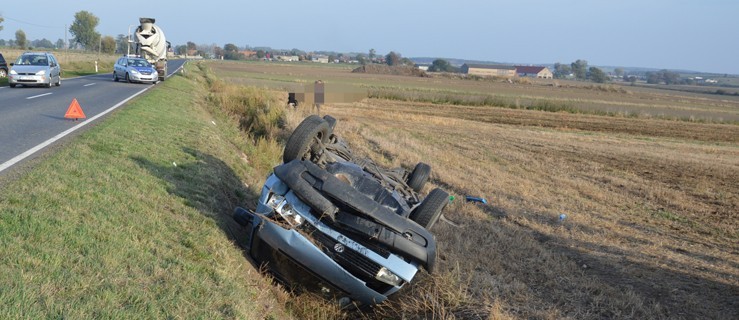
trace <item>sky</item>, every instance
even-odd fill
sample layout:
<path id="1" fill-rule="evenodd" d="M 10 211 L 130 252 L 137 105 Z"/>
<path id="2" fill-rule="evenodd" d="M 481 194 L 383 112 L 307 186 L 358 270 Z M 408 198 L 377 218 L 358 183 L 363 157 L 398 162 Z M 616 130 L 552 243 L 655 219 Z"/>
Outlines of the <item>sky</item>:
<path id="1" fill-rule="evenodd" d="M 0 13 L 5 19 L 0 39 L 15 39 L 15 30 L 22 29 L 30 40 L 46 38 L 53 42 L 65 36 L 64 30 L 73 22 L 75 12 L 87 10 L 101 19 L 96 31 L 104 35 L 127 34 L 130 25 L 138 25 L 138 17 L 154 17 L 171 43 L 178 45 L 190 41 L 200 44 L 267 46 L 280 49 L 323 50 L 342 52 L 368 52 L 372 47 L 381 55 L 393 50 L 405 57 L 441 57 L 523 64 L 569 63 L 578 59 L 587 60 L 590 65 L 675 69 L 720 73 L 739 74 L 739 0 L 468 0 L 446 1 L 433 0 L 303 1 L 283 0 L 279 1 L 213 0 L 207 1 L 157 0 L 155 6 L 146 6 L 146 1 L 59 0 L 34 0 L 33 2 L 9 1 L 0 7 Z"/>

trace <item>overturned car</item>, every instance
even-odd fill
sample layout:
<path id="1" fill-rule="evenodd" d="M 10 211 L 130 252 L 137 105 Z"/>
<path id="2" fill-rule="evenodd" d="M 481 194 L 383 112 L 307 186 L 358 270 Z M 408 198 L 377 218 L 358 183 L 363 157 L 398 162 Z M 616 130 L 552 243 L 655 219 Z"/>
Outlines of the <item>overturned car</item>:
<path id="1" fill-rule="evenodd" d="M 429 230 L 437 221 L 450 197 L 443 189 L 435 189 L 423 198 L 419 194 L 429 177 L 431 167 L 421 162 L 411 171 L 402 168 L 384 169 L 369 159 L 355 156 L 344 141 L 335 134 L 336 118 L 311 115 L 303 120 L 288 139 L 283 157 L 283 164 L 276 167 L 265 183 L 255 211 L 236 207 L 233 218 L 243 227 L 242 244 L 252 259 L 271 273 L 279 281 L 293 289 L 317 292 L 344 305 L 368 305 L 381 302 L 412 280 L 421 267 L 430 272 L 434 269 L 436 254 L 436 242 Z"/>

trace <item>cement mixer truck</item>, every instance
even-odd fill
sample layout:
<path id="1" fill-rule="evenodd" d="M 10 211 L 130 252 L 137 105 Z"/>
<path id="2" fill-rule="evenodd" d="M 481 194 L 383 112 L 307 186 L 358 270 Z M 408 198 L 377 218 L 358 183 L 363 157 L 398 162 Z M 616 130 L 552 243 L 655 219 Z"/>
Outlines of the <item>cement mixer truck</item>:
<path id="1" fill-rule="evenodd" d="M 159 81 L 164 81 L 167 74 L 167 53 L 169 45 L 161 28 L 155 24 L 155 18 L 139 18 L 140 23 L 135 32 L 136 54 L 150 62 L 154 66 L 158 73 Z"/>

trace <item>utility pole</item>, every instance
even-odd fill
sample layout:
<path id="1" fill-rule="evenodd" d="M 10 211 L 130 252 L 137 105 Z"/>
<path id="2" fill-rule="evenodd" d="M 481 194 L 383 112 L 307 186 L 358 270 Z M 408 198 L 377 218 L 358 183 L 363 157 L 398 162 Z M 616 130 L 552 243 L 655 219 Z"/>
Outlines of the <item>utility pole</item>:
<path id="1" fill-rule="evenodd" d="M 69 63 L 69 59 L 68 54 L 69 45 L 67 37 L 67 27 L 66 23 L 64 27 L 65 33 L 65 63 Z"/>

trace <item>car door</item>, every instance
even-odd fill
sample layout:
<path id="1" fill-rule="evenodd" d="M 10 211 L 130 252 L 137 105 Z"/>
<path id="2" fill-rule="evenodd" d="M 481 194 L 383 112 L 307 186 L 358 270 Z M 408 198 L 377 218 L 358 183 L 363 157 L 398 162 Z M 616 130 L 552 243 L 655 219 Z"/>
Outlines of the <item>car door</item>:
<path id="1" fill-rule="evenodd" d="M 52 83 L 56 83 L 55 79 L 60 82 L 60 67 L 58 63 L 53 55 L 49 55 L 50 69 L 50 75 Z"/>

